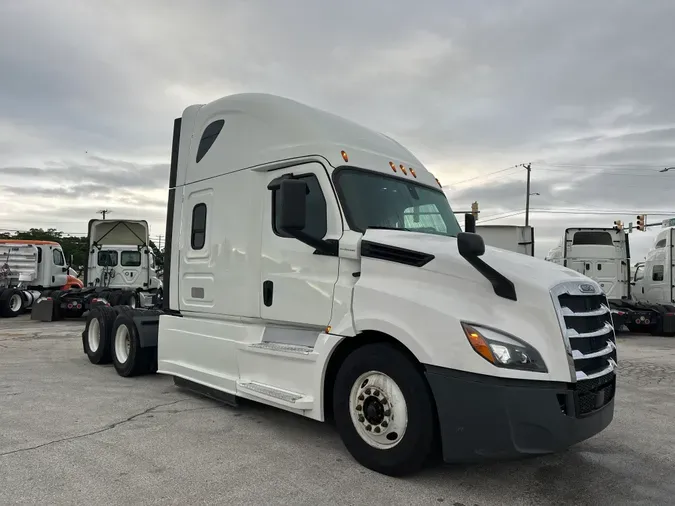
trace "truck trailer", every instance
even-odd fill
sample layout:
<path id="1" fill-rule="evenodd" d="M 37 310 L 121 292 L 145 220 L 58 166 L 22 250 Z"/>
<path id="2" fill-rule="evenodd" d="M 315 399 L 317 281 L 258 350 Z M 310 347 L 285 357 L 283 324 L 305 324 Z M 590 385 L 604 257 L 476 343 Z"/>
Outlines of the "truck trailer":
<path id="1" fill-rule="evenodd" d="M 84 284 L 78 288 L 67 290 L 48 290 L 41 293 L 31 314 L 31 319 L 45 321 L 59 320 L 64 317 L 81 317 L 95 305 L 124 305 L 132 308 L 141 307 L 151 308 L 161 303 L 163 286 L 155 271 L 155 259 L 149 244 L 149 228 L 146 220 L 103 220 L 93 219 L 88 224 L 88 243 L 89 247 L 84 274 Z"/>
<path id="2" fill-rule="evenodd" d="M 486 245 L 505 250 L 520 253 L 534 257 L 534 228 L 531 226 L 501 225 L 476 225 L 475 230 L 483 239 Z"/>
<path id="3" fill-rule="evenodd" d="M 432 454 L 440 454 L 447 463 L 554 453 L 603 431 L 613 421 L 617 354 L 607 301 L 598 283 L 578 272 L 535 258 L 487 247 L 472 225 L 462 232 L 439 182 L 412 153 L 391 138 L 330 113 L 285 98 L 263 94 L 239 94 L 188 107 L 174 123 L 169 182 L 162 310 L 97 305 L 89 314 L 82 336 L 83 350 L 93 364 L 111 363 L 122 377 L 158 372 L 172 377 L 178 385 L 236 406 L 239 399 L 253 400 L 309 418 L 333 422 L 345 446 L 357 462 L 382 474 L 403 475 L 417 471 Z"/>
<path id="4" fill-rule="evenodd" d="M 68 266 L 61 246 L 58 242 L 39 240 L 0 239 L 0 317 L 15 317 L 31 309 L 44 290 L 56 290 L 67 291 L 73 289 L 82 288 L 83 284 L 73 273 L 72 269 Z"/>

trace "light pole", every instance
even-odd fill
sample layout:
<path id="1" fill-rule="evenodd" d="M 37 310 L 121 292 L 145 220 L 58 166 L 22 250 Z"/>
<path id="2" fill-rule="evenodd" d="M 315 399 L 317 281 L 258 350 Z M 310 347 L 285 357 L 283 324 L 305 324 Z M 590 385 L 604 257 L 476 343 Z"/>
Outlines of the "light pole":
<path id="1" fill-rule="evenodd" d="M 530 198 L 531 194 L 530 190 L 531 172 L 531 163 L 523 165 L 527 171 L 526 197 L 525 223 L 525 227 L 529 225 L 529 216 Z"/>

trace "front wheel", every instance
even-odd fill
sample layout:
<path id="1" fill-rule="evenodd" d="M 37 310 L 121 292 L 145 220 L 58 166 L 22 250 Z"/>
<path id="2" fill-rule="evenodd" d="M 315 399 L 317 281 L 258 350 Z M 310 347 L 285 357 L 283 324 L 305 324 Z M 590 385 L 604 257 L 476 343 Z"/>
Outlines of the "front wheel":
<path id="1" fill-rule="evenodd" d="M 401 351 L 386 343 L 373 343 L 354 350 L 345 360 L 338 371 L 334 387 L 333 402 L 334 415 L 337 429 L 348 451 L 359 463 L 368 468 L 387 475 L 400 476 L 412 473 L 420 469 L 431 454 L 436 432 L 434 406 L 429 388 L 421 372 Z"/>

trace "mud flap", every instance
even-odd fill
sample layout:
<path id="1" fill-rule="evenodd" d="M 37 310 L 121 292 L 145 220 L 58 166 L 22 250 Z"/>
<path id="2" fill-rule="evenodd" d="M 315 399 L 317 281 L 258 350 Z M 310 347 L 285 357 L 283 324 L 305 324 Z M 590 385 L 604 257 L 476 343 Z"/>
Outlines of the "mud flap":
<path id="1" fill-rule="evenodd" d="M 31 312 L 31 320 L 35 320 L 39 321 L 48 322 L 53 321 L 54 307 L 55 300 L 49 298 L 47 299 L 39 299 L 33 306 Z"/>

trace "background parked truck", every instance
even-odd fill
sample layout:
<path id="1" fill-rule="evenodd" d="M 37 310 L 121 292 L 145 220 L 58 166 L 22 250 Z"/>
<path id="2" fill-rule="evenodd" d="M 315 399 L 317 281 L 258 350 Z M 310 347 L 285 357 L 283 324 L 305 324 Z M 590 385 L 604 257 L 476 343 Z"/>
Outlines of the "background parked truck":
<path id="1" fill-rule="evenodd" d="M 73 275 L 74 271 L 67 265 L 66 258 L 60 244 L 52 241 L 0 239 L 0 317 L 14 317 L 31 308 L 43 290 L 53 290 L 68 291 L 74 288 L 81 288 L 84 284 Z"/>
<path id="2" fill-rule="evenodd" d="M 162 284 L 155 272 L 155 259 L 149 244 L 149 228 L 146 220 L 90 220 L 88 227 L 88 240 L 89 248 L 84 273 L 84 282 L 82 288 L 67 290 L 47 290 L 43 291 L 31 315 L 33 319 L 45 321 L 57 320 L 66 317 L 79 317 L 96 304 L 127 305 L 131 307 L 151 307 L 161 302 L 162 292 Z"/>

